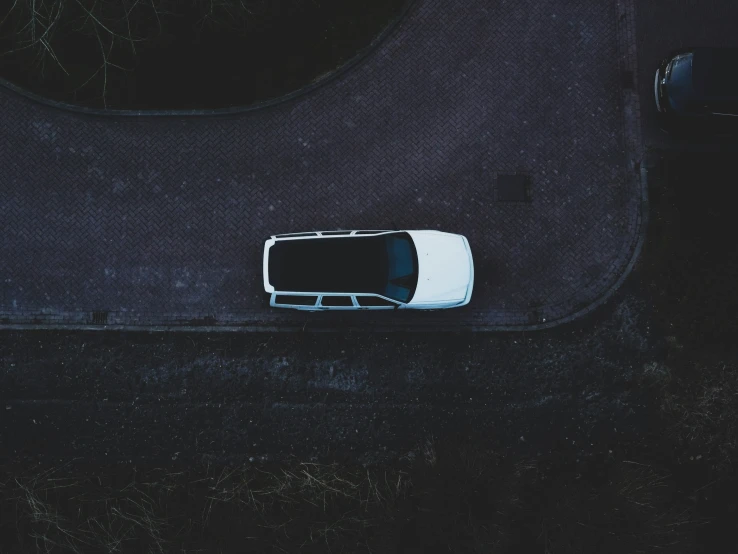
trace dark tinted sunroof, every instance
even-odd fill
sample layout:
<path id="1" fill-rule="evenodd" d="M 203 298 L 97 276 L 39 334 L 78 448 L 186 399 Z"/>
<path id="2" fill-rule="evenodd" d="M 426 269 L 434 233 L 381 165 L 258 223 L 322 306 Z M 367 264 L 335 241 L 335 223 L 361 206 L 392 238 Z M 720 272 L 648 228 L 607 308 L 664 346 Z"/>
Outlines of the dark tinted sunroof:
<path id="1" fill-rule="evenodd" d="M 695 48 L 692 65 L 693 85 L 698 95 L 706 97 L 715 97 L 738 96 L 738 48 Z"/>
<path id="2" fill-rule="evenodd" d="M 269 281 L 278 291 L 328 292 L 374 292 L 380 290 L 386 285 L 388 270 L 388 262 L 384 236 L 346 238 L 323 238 L 277 241 L 271 248 L 269 254 Z"/>

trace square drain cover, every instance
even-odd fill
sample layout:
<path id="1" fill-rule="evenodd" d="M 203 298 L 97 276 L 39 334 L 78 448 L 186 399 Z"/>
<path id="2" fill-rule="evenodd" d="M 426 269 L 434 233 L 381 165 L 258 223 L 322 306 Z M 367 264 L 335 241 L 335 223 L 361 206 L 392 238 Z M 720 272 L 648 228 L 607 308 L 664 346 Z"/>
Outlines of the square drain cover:
<path id="1" fill-rule="evenodd" d="M 499 202 L 530 202 L 530 176 L 521 174 L 498 174 L 497 178 L 496 193 L 495 200 Z"/>

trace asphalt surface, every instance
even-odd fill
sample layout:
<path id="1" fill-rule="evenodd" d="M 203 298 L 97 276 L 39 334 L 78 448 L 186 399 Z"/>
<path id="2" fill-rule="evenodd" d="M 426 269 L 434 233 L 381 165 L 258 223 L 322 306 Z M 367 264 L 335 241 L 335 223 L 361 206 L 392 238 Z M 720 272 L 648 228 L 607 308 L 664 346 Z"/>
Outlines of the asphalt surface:
<path id="1" fill-rule="evenodd" d="M 0 266 L 0 325 L 117 325 L 127 328 L 152 326 L 302 328 L 306 325 L 391 327 L 409 329 L 433 327 L 511 329 L 565 321 L 602 301 L 629 271 L 643 232 L 643 194 L 638 167 L 637 106 L 624 99 L 623 67 L 634 68 L 630 2 L 499 2 L 419 1 L 392 34 L 354 70 L 308 95 L 253 113 L 217 118 L 105 118 L 67 112 L 33 102 L 10 91 L 0 91 L 2 173 Z M 475 289 L 469 307 L 431 314 L 304 314 L 270 309 L 260 280 L 263 239 L 276 233 L 336 229 L 396 229 L 439 229 L 468 236 L 475 258 Z M 501 202 L 496 185 L 498 175 L 515 173 L 531 176 L 530 202 Z"/>

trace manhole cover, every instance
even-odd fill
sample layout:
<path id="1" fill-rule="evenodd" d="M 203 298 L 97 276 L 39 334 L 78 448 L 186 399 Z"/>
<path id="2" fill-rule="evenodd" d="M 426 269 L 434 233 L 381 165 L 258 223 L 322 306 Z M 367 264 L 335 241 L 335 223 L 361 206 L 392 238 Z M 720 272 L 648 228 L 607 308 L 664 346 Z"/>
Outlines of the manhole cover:
<path id="1" fill-rule="evenodd" d="M 519 174 L 498 174 L 497 179 L 495 200 L 499 202 L 530 202 L 530 176 Z"/>

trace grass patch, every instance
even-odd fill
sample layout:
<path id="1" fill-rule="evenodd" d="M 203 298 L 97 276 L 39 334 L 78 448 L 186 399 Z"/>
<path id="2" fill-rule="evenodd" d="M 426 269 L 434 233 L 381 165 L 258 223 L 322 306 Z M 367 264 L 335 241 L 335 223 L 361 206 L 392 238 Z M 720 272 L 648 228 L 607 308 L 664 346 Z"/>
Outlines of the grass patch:
<path id="1" fill-rule="evenodd" d="M 717 368 L 712 368 L 703 364 L 688 364 L 694 375 L 680 376 L 665 381 L 663 377 L 659 380 L 664 384 L 658 399 L 662 412 L 669 423 L 671 436 L 677 440 L 686 450 L 690 458 L 708 459 L 714 468 L 727 472 L 733 468 L 738 445 L 738 372 L 735 366 L 722 364 Z"/>
<path id="2" fill-rule="evenodd" d="M 375 0 L 371 2 L 336 0 L 194 0 L 187 2 L 164 0 L 13 0 L 0 9 L 0 76 L 35 93 L 57 100 L 94 108 L 139 109 L 208 109 L 243 106 L 281 96 L 308 84 L 346 62 L 367 45 L 402 12 L 406 0 Z"/>
<path id="3" fill-rule="evenodd" d="M 417 447 L 415 460 L 405 468 L 368 468 L 338 464 L 292 463 L 276 466 L 203 467 L 198 469 L 135 468 L 126 466 L 93 469 L 70 465 L 55 470 L 4 468 L 5 477 L 0 485 L 0 540 L 12 551 L 35 552 L 437 552 L 685 552 L 699 521 L 678 495 L 672 475 L 661 469 L 641 462 L 605 460 L 587 470 L 569 460 L 507 456 L 470 444 L 429 441 Z"/>

